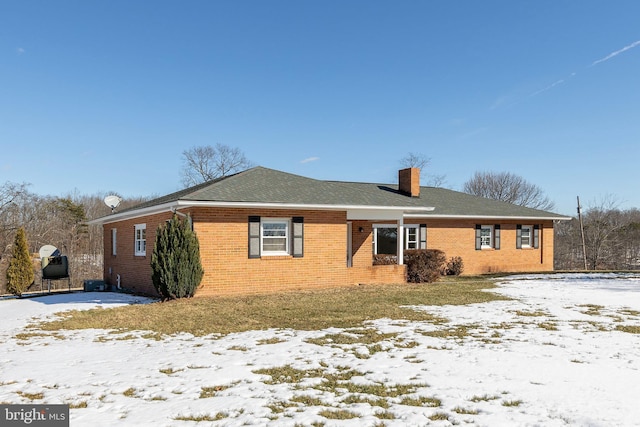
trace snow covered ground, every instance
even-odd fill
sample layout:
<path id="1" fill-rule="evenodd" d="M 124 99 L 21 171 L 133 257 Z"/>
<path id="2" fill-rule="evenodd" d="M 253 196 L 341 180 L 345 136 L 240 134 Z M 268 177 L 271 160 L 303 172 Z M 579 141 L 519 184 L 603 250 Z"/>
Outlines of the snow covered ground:
<path id="1" fill-rule="evenodd" d="M 143 298 L 113 293 L 82 293 L 0 301 L 0 403 L 67 403 L 71 405 L 71 426 L 231 426 L 254 425 L 285 426 L 420 426 L 424 425 L 543 426 L 640 426 L 640 275 L 570 274 L 565 275 L 521 275 L 502 280 L 497 291 L 516 300 L 462 306 L 416 307 L 449 319 L 449 323 L 407 322 L 378 319 L 359 329 L 310 331 L 280 330 L 254 331 L 224 336 L 194 337 L 186 334 L 157 340 L 143 337 L 145 332 L 114 333 L 106 329 L 48 333 L 24 328 L 29 324 L 60 311 L 146 302 Z"/>

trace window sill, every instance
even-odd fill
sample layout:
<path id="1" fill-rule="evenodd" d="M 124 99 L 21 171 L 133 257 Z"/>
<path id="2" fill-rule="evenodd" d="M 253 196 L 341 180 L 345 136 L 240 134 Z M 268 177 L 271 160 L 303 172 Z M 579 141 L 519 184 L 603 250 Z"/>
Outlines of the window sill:
<path id="1" fill-rule="evenodd" d="M 265 260 L 278 260 L 291 259 L 295 258 L 291 255 L 288 255 L 285 254 L 281 255 L 262 255 L 260 258 L 260 259 Z"/>

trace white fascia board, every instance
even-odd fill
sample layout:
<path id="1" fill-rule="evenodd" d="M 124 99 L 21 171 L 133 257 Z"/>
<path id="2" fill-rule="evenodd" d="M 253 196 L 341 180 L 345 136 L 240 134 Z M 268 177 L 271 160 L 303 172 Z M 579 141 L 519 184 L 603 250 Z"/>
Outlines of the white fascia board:
<path id="1" fill-rule="evenodd" d="M 564 220 L 570 220 L 574 218 L 570 217 L 555 217 L 533 216 L 505 216 L 471 215 L 434 215 L 430 214 L 426 215 L 422 215 L 411 213 L 405 215 L 405 218 L 423 218 L 446 219 L 476 219 L 483 220 L 481 219 L 492 220 Z"/>
<path id="2" fill-rule="evenodd" d="M 120 213 L 114 213 L 110 215 L 87 221 L 87 224 L 92 225 L 98 225 L 111 223 L 119 221 L 132 219 L 155 214 L 172 211 L 178 207 L 177 202 L 168 203 Z"/>
<path id="3" fill-rule="evenodd" d="M 370 213 L 375 216 L 378 212 L 394 212 L 394 218 L 398 218 L 398 214 L 402 214 L 408 212 L 421 212 L 425 213 L 433 211 L 434 207 L 415 207 L 393 206 L 373 206 L 351 205 L 302 204 L 278 203 L 250 202 L 219 202 L 197 201 L 184 201 L 177 201 L 179 207 L 212 207 L 245 208 L 293 209 L 306 210 L 325 210 L 355 212 L 365 212 Z"/>
<path id="4" fill-rule="evenodd" d="M 425 214 L 432 211 L 434 207 L 405 207 L 342 205 L 308 204 L 271 203 L 255 202 L 222 202 L 200 201 L 179 200 L 168 203 L 111 215 L 88 221 L 87 224 L 105 224 L 165 212 L 192 207 L 232 208 L 277 209 L 318 210 L 346 211 L 348 220 L 396 220 L 401 218 L 409 212 L 421 212 Z"/>

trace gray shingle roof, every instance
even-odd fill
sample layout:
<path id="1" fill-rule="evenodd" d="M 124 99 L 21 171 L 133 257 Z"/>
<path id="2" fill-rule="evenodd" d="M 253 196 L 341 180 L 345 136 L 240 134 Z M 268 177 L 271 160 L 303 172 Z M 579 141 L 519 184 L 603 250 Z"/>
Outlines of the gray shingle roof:
<path id="1" fill-rule="evenodd" d="M 121 212 L 133 211 L 173 202 L 205 202 L 270 204 L 274 203 L 288 205 L 323 205 L 329 207 L 345 207 L 414 208 L 436 208 L 424 216 L 465 216 L 524 217 L 554 219 L 566 218 L 561 215 L 479 197 L 447 189 L 430 187 L 421 187 L 419 197 L 410 197 L 399 192 L 398 185 L 318 180 L 262 167 L 255 167 L 239 173 L 211 181 L 151 200 Z"/>

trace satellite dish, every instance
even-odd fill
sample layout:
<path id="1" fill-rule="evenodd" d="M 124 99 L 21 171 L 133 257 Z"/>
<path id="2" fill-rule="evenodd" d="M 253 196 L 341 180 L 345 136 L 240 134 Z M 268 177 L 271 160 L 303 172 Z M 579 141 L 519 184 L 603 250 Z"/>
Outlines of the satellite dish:
<path id="1" fill-rule="evenodd" d="M 55 257 L 60 255 L 60 252 L 55 246 L 51 245 L 43 245 L 39 250 L 40 259 L 41 258 Z"/>
<path id="2" fill-rule="evenodd" d="M 112 212 L 118 207 L 122 200 L 121 198 L 115 195 L 109 195 L 104 198 L 104 202 L 107 206 L 111 208 Z"/>

